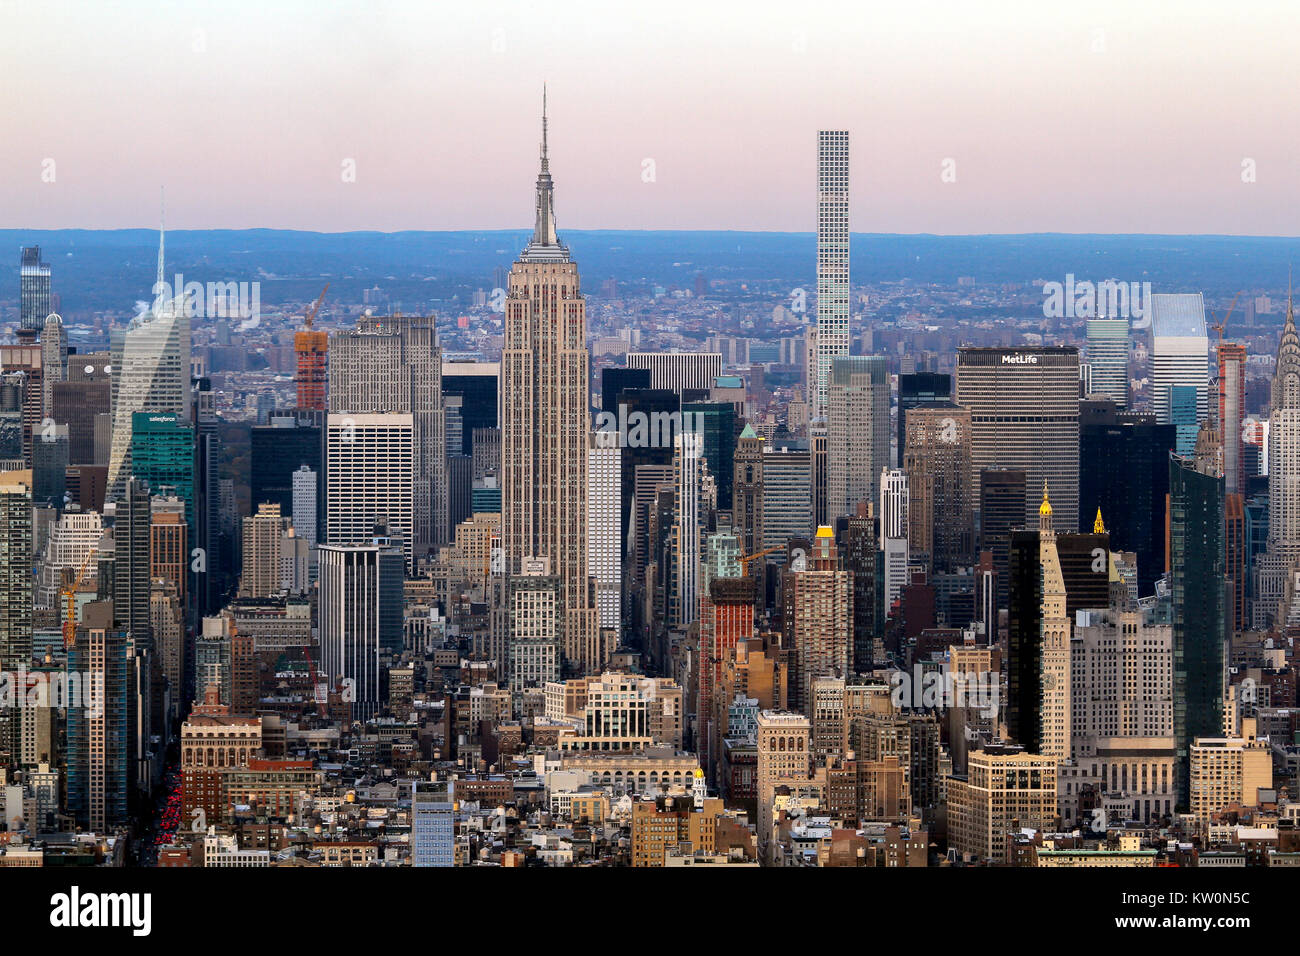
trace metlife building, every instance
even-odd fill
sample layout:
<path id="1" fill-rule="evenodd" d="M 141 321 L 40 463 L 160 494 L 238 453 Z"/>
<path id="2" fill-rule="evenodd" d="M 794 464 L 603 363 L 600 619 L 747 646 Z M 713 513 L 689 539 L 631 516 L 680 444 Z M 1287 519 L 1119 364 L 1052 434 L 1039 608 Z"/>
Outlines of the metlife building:
<path id="1" fill-rule="evenodd" d="M 1023 469 L 1026 473 L 1026 527 L 1034 528 L 1045 482 L 1059 529 L 1075 529 L 1078 521 L 1079 426 L 1080 379 L 1078 349 L 1073 346 L 1004 348 L 966 347 L 959 349 L 955 387 L 955 401 L 972 412 L 972 497 L 977 501 L 980 470 L 995 467 Z"/>

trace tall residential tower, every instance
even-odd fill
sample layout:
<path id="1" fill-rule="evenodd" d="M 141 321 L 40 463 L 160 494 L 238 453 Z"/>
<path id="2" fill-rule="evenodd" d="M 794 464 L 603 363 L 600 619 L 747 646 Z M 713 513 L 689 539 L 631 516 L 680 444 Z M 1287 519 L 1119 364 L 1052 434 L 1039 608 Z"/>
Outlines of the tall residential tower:
<path id="1" fill-rule="evenodd" d="M 850 355 L 850 243 L 849 220 L 849 134 L 847 130 L 823 130 L 818 133 L 817 300 L 815 381 L 808 384 L 815 417 L 824 414 L 833 358 Z"/>

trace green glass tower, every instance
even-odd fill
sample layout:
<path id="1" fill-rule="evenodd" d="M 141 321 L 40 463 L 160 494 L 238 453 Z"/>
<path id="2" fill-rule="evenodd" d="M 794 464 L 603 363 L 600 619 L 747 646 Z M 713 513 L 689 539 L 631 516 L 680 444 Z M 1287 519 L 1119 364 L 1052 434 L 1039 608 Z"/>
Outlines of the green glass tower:
<path id="1" fill-rule="evenodd" d="M 1188 807 L 1190 746 L 1197 737 L 1222 737 L 1225 669 L 1225 582 L 1223 532 L 1223 478 L 1208 464 L 1171 455 L 1169 533 L 1170 579 L 1173 614 L 1174 724 L 1178 807 Z"/>
<path id="2" fill-rule="evenodd" d="M 131 464 L 133 476 L 147 482 L 153 494 L 162 495 L 166 486 L 174 489 L 173 493 L 184 501 L 186 522 L 189 527 L 189 540 L 194 541 L 194 429 L 191 423 L 174 413 L 137 412 L 132 415 Z"/>
<path id="3" fill-rule="evenodd" d="M 732 488 L 736 442 L 735 417 L 735 407 L 729 402 L 702 402 L 698 403 L 683 403 L 681 410 L 683 429 L 690 423 L 703 435 L 703 456 L 717 484 L 719 510 L 731 511 L 732 506 Z M 688 420 L 687 414 L 694 416 Z"/>

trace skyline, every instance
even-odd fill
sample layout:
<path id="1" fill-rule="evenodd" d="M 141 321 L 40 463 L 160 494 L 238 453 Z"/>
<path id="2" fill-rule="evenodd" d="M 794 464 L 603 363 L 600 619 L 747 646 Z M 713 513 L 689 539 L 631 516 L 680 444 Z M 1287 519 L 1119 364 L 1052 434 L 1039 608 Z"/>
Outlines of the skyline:
<path id="1" fill-rule="evenodd" d="M 29 128 L 0 160 L 0 199 L 35 195 L 49 215 L 106 216 L 149 205 L 161 221 L 141 229 L 0 229 L 15 248 L 0 295 L 0 869 L 24 868 L 21 926 L 116 928 L 172 941 L 192 935 L 200 885 L 175 870 L 239 869 L 252 894 L 226 935 L 292 927 L 269 881 L 331 868 L 398 891 L 350 909 L 325 946 L 344 950 L 428 903 L 428 869 L 589 869 L 612 888 L 619 869 L 871 869 L 858 883 L 892 887 L 891 871 L 928 869 L 973 901 L 1009 870 L 1072 868 L 1089 905 L 1014 895 L 1046 929 L 1234 929 L 1286 919 L 1284 869 L 1300 867 L 1300 354 L 1291 266 L 1300 237 L 1223 233 L 1223 223 L 1284 226 L 1300 177 L 1284 177 L 1288 128 L 1222 101 L 1270 82 L 1293 89 L 1287 10 L 1254 42 L 1248 32 L 1278 0 L 1167 24 L 1154 1 L 1062 0 L 1063 7 L 929 0 L 889 11 L 735 4 L 736 17 L 670 0 L 628 12 L 583 0 L 533 8 L 502 0 L 468 10 L 425 10 L 413 0 L 119 1 L 109 12 L 58 5 L 0 55 L 24 80 L 0 85 L 0 124 Z M 866 925 L 873 944 L 934 910 L 924 891 Z M 244 215 L 302 217 L 362 231 L 212 227 Z M 996 231 L 1052 217 L 1160 232 Z M 48 149 L 51 123 L 77 148 L 40 159 L 40 187 L 4 173 Z M 629 141 L 655 143 L 625 182 Z M 1214 223 L 1217 232 L 1169 233 L 1171 220 Z M 451 895 L 459 923 L 477 927 L 478 908 Z M 1091 64 L 1075 63 L 1078 37 L 1091 37 Z"/>
<path id="2" fill-rule="evenodd" d="M 158 185 L 167 186 L 173 228 L 289 228 L 328 232 L 527 228 L 519 216 L 529 171 L 540 87 L 549 84 L 558 214 L 573 229 L 812 230 L 809 200 L 817 129 L 848 129 L 855 139 L 851 220 L 871 234 L 962 235 L 1040 233 L 1293 236 L 1287 211 L 1300 197 L 1300 174 L 1287 159 L 1295 136 L 1265 108 L 1271 94 L 1300 80 L 1284 44 L 1300 12 L 1270 1 L 1224 11 L 1198 4 L 1199 20 L 1166 22 L 1156 5 L 1076 4 L 1049 12 L 1024 3 L 1003 3 L 999 18 L 946 3 L 791 18 L 764 4 L 744 20 L 668 2 L 611 23 L 585 2 L 537 13 L 497 5 L 447 12 L 388 3 L 381 18 L 353 3 L 263 9 L 239 2 L 237 18 L 196 2 L 154 12 L 121 37 L 110 11 L 55 4 L 23 37 L 0 38 L 0 55 L 15 74 L 0 90 L 6 140 L 20 145 L 0 158 L 0 201 L 13 228 L 111 228 L 153 226 Z M 1219 129 L 1204 128 L 1204 115 L 1226 116 Z M 342 181 L 347 160 L 355 161 L 355 182 Z M 159 71 L 178 58 L 185 68 Z"/>

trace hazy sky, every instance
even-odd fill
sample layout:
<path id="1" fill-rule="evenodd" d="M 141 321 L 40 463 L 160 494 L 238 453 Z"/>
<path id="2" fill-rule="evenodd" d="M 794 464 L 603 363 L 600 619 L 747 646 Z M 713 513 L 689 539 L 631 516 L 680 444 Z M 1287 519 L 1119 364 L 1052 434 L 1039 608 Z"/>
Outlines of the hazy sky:
<path id="1" fill-rule="evenodd" d="M 549 83 L 557 220 L 563 228 L 707 228 L 811 231 L 814 227 L 816 130 L 849 128 L 854 232 L 1144 232 L 1297 235 L 1300 206 L 1299 3 L 1289 0 L 1030 2 L 611 0 L 356 2 L 25 2 L 0 0 L 0 227 L 154 226 L 160 185 L 166 185 L 169 227 L 287 227 L 329 231 L 525 227 L 531 224 L 542 82 Z M 355 182 L 343 181 L 347 160 L 355 162 Z"/>

